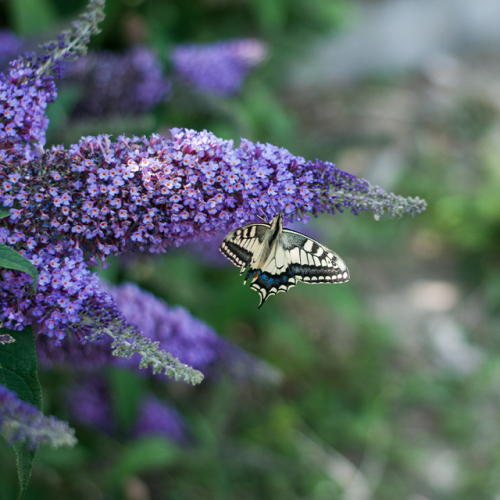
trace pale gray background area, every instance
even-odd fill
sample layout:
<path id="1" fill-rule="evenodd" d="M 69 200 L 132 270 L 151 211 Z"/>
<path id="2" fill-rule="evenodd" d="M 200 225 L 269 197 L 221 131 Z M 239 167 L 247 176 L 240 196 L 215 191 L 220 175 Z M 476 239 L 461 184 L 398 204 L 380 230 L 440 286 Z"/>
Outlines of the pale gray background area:
<path id="1" fill-rule="evenodd" d="M 436 60 L 443 60 L 443 56 L 459 56 L 465 53 L 469 55 L 477 50 L 486 51 L 500 47 L 500 0 L 387 0 L 382 2 L 371 2 L 357 3 L 350 26 L 341 33 L 324 39 L 309 50 L 307 58 L 298 62 L 290 70 L 290 86 L 295 87 L 304 87 L 332 82 L 338 83 L 361 77 L 374 72 L 400 71 L 433 65 Z"/>

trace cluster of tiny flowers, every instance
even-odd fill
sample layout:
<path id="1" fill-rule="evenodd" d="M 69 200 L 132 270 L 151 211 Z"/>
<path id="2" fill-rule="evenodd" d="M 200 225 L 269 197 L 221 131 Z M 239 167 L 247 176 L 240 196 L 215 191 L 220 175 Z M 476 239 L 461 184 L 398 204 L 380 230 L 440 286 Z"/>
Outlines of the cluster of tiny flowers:
<path id="1" fill-rule="evenodd" d="M 234 377 L 247 378 L 264 378 L 273 371 L 264 363 L 229 341 L 218 336 L 209 326 L 193 317 L 183 307 L 170 307 L 164 302 L 133 284 L 125 284 L 114 287 L 101 282 L 101 288 L 106 291 L 113 297 L 115 306 L 122 312 L 128 323 L 136 325 L 141 334 L 159 343 L 159 347 L 177 357 L 181 362 L 200 370 L 206 375 L 215 372 L 228 372 Z M 95 370 L 106 364 L 110 364 L 135 369 L 139 366 L 138 354 L 128 359 L 112 356 L 111 339 L 106 337 L 97 342 L 87 342 L 85 337 L 81 343 L 76 335 L 65 339 L 57 347 L 53 340 L 43 335 L 37 335 L 37 351 L 40 364 L 44 368 L 67 367 L 76 367 L 80 370 Z"/>
<path id="2" fill-rule="evenodd" d="M 170 440 L 179 445 L 186 443 L 188 435 L 184 420 L 180 413 L 172 406 L 160 400 L 153 396 L 148 396 L 141 404 L 138 417 L 133 429 L 132 434 L 136 437 L 158 436 L 165 437 Z"/>
<path id="3" fill-rule="evenodd" d="M 104 18 L 104 6 L 105 0 L 88 0 L 88 4 L 84 13 L 80 15 L 78 20 L 72 23 L 71 29 L 64 31 L 58 35 L 58 40 L 50 42 L 42 46 L 45 54 L 39 59 L 43 62 L 41 63 L 39 74 L 54 74 L 57 78 L 61 78 L 63 66 L 62 62 L 72 61 L 86 54 L 90 36 L 100 32 L 97 26 Z"/>
<path id="4" fill-rule="evenodd" d="M 50 74 L 39 76 L 40 59 L 35 56 L 27 56 L 11 63 L 8 75 L 0 74 L 0 164 L 15 157 L 17 162 L 28 162 L 33 160 L 34 155 L 29 144 L 36 144 L 42 146 L 45 142 L 45 132 L 49 121 L 45 114 L 48 102 L 54 101 L 57 94 L 53 78 Z"/>
<path id="5" fill-rule="evenodd" d="M 243 224 L 255 221 L 257 215 L 265 214 L 270 220 L 278 211 L 289 217 L 305 218 L 307 213 L 331 212 L 349 207 L 353 213 L 370 208 L 370 202 L 362 197 L 372 188 L 369 183 L 335 167 L 331 162 L 308 162 L 277 146 L 242 140 L 240 147 L 235 148 L 232 141 L 221 140 L 209 132 L 172 129 L 172 140 L 158 136 L 129 138 L 122 136 L 115 142 L 110 141 L 109 136 L 87 137 L 67 150 L 56 145 L 26 165 L 19 156 L 13 153 L 7 156 L 0 165 L 0 202 L 10 209 L 10 217 L 1 220 L 0 241 L 18 251 L 36 266 L 40 275 L 39 294 L 33 295 L 30 276 L 16 271 L 3 271 L 0 318 L 11 329 L 13 319 L 22 327 L 36 318 L 61 337 L 68 326 L 79 320 L 81 308 L 89 305 L 98 292 L 97 284 L 89 279 L 85 263 L 94 264 L 129 248 L 161 253 L 169 244 L 181 245 L 191 240 L 205 240 Z M 106 300 L 97 295 L 96 301 L 102 305 Z M 377 210 L 385 201 L 378 196 Z M 426 207 L 419 205 L 416 212 Z"/>
<path id="6" fill-rule="evenodd" d="M 143 112 L 150 109 L 168 97 L 170 89 L 170 82 L 163 76 L 161 64 L 152 51 L 146 48 L 137 47 L 124 54 L 114 54 L 110 52 L 90 53 L 86 56 L 67 66 L 63 74 L 63 81 L 76 82 L 82 86 L 82 95 L 72 111 L 73 116 L 105 116 Z"/>
<path id="7" fill-rule="evenodd" d="M 66 445 L 73 446 L 76 442 L 73 429 L 69 428 L 67 424 L 51 416 L 44 416 L 39 410 L 29 403 L 20 400 L 16 394 L 8 389 L 4 385 L 0 384 L 0 432 L 9 443 L 21 440 L 33 449 L 40 443 L 49 444 L 56 447 Z"/>
<path id="8" fill-rule="evenodd" d="M 175 71 L 181 80 L 185 80 L 202 92 L 219 96 L 232 95 L 239 90 L 245 78 L 251 69 L 263 61 L 267 53 L 267 46 L 262 42 L 255 39 L 239 39 L 204 45 L 182 45 L 175 48 L 172 53 L 171 57 Z"/>
<path id="9" fill-rule="evenodd" d="M 18 165 L 32 161 L 38 154 L 31 149 L 33 144 L 42 147 L 45 143 L 45 133 L 49 121 L 45 114 L 47 103 L 54 101 L 57 95 L 53 76 L 60 77 L 62 69 L 62 61 L 72 60 L 85 52 L 90 34 L 98 33 L 97 24 L 103 17 L 104 0 L 90 0 L 86 11 L 71 29 L 60 34 L 57 42 L 52 42 L 44 46 L 44 53 L 40 56 L 28 53 L 12 62 L 6 75 L 0 73 L 0 164 L 15 157 Z"/>
<path id="10" fill-rule="evenodd" d="M 111 297 L 101 289 L 97 275 L 91 273 L 83 259 L 83 252 L 66 242 L 41 246 L 37 251 L 21 249 L 20 253 L 31 261 L 39 270 L 39 279 L 36 293 L 27 294 L 32 279 L 28 274 L 10 270 L 2 270 L 2 279 L 0 283 L 0 301 L 4 326 L 10 329 L 21 330 L 27 325 L 34 324 L 37 333 L 42 332 L 58 341 L 65 337 L 67 331 L 73 332 L 78 339 L 93 332 L 97 323 L 105 327 L 118 322 L 127 324 L 114 305 Z M 0 227 L 0 243 L 12 244 L 16 238 L 16 232 L 10 235 L 6 227 Z M 119 327 L 113 326 L 114 331 Z"/>

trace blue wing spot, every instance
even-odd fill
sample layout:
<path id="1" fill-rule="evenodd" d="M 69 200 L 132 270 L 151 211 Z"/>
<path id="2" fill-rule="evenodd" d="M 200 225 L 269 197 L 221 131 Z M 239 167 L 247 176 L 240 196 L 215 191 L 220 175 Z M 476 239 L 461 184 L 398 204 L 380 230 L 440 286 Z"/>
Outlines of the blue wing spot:
<path id="1" fill-rule="evenodd" d="M 263 280 L 267 280 L 268 278 L 266 274 L 262 274 L 261 277 Z M 260 274 L 260 271 L 259 272 Z"/>
<path id="2" fill-rule="evenodd" d="M 281 279 L 282 279 L 283 282 L 286 282 L 288 278 L 286 275 L 283 275 Z"/>

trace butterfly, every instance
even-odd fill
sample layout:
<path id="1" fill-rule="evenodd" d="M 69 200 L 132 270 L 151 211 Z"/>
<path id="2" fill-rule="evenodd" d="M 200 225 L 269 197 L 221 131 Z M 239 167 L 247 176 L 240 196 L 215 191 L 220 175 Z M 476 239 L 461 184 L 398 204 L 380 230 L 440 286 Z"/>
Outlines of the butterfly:
<path id="1" fill-rule="evenodd" d="M 260 294 L 259 309 L 269 296 L 282 292 L 286 292 L 300 281 L 307 283 L 346 283 L 350 277 L 348 268 L 340 256 L 320 243 L 298 232 L 283 228 L 282 214 L 277 214 L 270 223 L 262 223 L 246 225 L 234 230 L 227 235 L 220 246 L 220 252 L 234 264 L 240 268 L 240 276 L 249 267 L 245 277 L 244 285 L 250 277 L 252 281 L 251 287 Z"/>

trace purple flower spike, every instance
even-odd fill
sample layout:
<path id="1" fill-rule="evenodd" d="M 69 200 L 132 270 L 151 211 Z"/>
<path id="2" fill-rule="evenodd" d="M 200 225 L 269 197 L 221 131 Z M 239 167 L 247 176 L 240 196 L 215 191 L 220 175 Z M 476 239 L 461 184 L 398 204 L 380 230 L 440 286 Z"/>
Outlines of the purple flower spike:
<path id="1" fill-rule="evenodd" d="M 35 448 L 38 444 L 49 444 L 56 447 L 65 445 L 74 446 L 76 442 L 73 429 L 69 428 L 67 424 L 51 416 L 45 416 L 36 408 L 32 405 L 19 399 L 16 394 L 8 389 L 4 385 L 0 384 L 0 432 L 10 444 L 16 441 L 24 441 L 31 449 Z"/>
<path id="2" fill-rule="evenodd" d="M 423 200 L 397 197 L 326 162 L 308 162 L 277 146 L 242 140 L 240 147 L 235 148 L 232 141 L 221 140 L 209 132 L 172 129 L 172 140 L 156 136 L 129 139 L 122 136 L 112 143 L 107 135 L 84 138 L 68 150 L 56 145 L 24 166 L 22 157 L 14 152 L 8 154 L 0 165 L 0 200 L 12 215 L 0 221 L 0 242 L 9 245 L 30 260 L 37 267 L 40 277 L 38 294 L 33 294 L 30 276 L 17 271 L 3 270 L 0 285 L 0 317 L 8 328 L 21 328 L 36 320 L 45 334 L 61 339 L 69 327 L 95 322 L 96 318 L 107 317 L 107 324 L 120 313 L 106 313 L 109 303 L 87 266 L 131 248 L 163 253 L 168 245 L 181 245 L 192 240 L 209 240 L 215 235 L 253 221 L 263 213 L 270 219 L 279 211 L 289 218 L 306 218 L 306 213 L 334 212 L 349 208 L 354 213 L 371 208 L 377 217 L 386 210 L 391 216 L 422 211 L 425 207 Z"/>
<path id="3" fill-rule="evenodd" d="M 180 361 L 200 370 L 206 375 L 228 372 L 231 376 L 242 380 L 251 379 L 275 380 L 279 375 L 265 363 L 224 338 L 218 336 L 209 326 L 193 317 L 182 307 L 170 307 L 161 300 L 133 284 L 125 284 L 114 287 L 101 282 L 102 289 L 113 297 L 115 306 L 122 311 L 126 322 L 137 326 L 145 337 L 159 343 L 159 347 L 177 357 Z M 90 341 L 85 337 L 81 338 L 84 343 L 79 341 L 77 335 L 63 339 L 57 347 L 54 340 L 44 335 L 37 335 L 37 352 L 40 363 L 44 368 L 65 367 L 75 367 L 81 370 L 95 370 L 108 363 L 137 370 L 139 363 L 139 356 L 135 355 L 128 359 L 117 358 L 112 355 L 111 338 L 105 337 L 100 341 Z"/>
<path id="4" fill-rule="evenodd" d="M 10 69 L 7 75 L 0 74 L 0 105 L 3 110 L 0 120 L 0 158 L 4 159 L 8 158 L 14 154 L 20 164 L 33 160 L 33 155 L 30 151 L 30 144 L 34 143 L 42 147 L 45 143 L 45 132 L 49 122 L 45 114 L 45 110 L 48 103 L 54 101 L 57 94 L 53 77 L 46 75 L 39 75 L 40 62 L 34 54 L 17 60 L 10 64 Z"/>
<path id="5" fill-rule="evenodd" d="M 141 406 L 138 418 L 134 428 L 133 433 L 136 437 L 159 436 L 163 436 L 180 445 L 186 442 L 187 436 L 187 430 L 183 418 L 175 408 L 151 396 L 145 399 Z"/>
<path id="6" fill-rule="evenodd" d="M 267 54 L 267 47 L 262 41 L 254 39 L 240 39 L 204 45 L 182 45 L 174 49 L 171 56 L 175 70 L 179 77 L 186 80 L 201 92 L 222 96 L 234 94 L 239 90 L 245 78 L 251 69 L 262 62 Z"/>
<path id="7" fill-rule="evenodd" d="M 122 55 L 104 52 L 96 53 L 91 53 L 68 66 L 64 73 L 64 81 L 75 81 L 83 84 L 83 94 L 73 111 L 73 116 L 106 116 L 120 114 L 139 113 L 150 109 L 166 98 L 170 90 L 170 83 L 163 77 L 161 65 L 159 61 L 151 50 L 138 47 Z"/>

